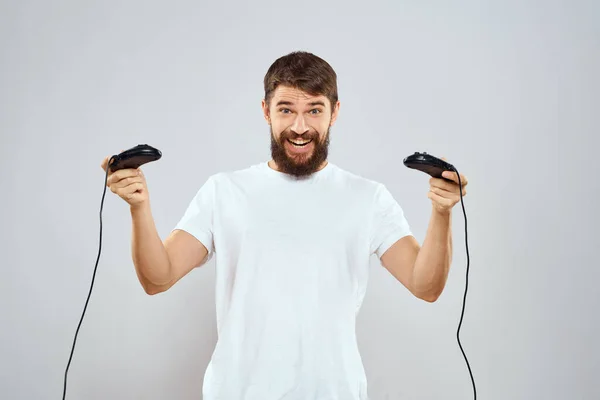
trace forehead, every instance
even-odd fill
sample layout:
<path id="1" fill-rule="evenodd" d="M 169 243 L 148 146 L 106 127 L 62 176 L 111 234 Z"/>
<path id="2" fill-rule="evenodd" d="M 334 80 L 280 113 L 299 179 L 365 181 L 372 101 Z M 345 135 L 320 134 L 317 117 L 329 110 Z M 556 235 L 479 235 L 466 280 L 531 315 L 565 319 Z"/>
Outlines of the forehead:
<path id="1" fill-rule="evenodd" d="M 328 100 L 325 96 L 321 95 L 315 96 L 309 94 L 297 88 L 281 85 L 273 92 L 272 104 L 276 106 L 279 102 L 283 102 L 287 104 L 300 105 L 313 105 L 316 103 L 321 103 L 326 106 L 328 104 Z"/>

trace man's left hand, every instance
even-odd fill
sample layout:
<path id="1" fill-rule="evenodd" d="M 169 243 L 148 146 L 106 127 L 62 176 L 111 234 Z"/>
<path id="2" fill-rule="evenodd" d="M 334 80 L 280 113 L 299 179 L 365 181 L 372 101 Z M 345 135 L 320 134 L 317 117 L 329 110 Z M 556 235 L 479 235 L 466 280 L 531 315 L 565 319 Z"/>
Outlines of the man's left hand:
<path id="1" fill-rule="evenodd" d="M 459 187 L 459 180 L 456 171 L 445 171 L 443 174 L 443 178 L 430 178 L 430 189 L 427 197 L 432 201 L 433 206 L 436 211 L 443 213 L 449 213 L 456 203 L 457 204 L 460 200 L 460 189 L 462 188 L 462 195 L 466 197 L 466 188 L 468 181 L 466 177 L 462 174 L 460 174 L 460 182 L 462 187 Z M 443 157 L 442 160 L 447 161 Z"/>

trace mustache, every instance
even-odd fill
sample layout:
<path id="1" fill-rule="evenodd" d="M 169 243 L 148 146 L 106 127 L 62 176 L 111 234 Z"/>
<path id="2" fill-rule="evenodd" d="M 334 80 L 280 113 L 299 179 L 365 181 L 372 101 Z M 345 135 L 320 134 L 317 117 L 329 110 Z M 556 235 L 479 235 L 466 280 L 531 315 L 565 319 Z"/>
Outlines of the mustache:
<path id="1" fill-rule="evenodd" d="M 320 135 L 319 134 L 318 132 L 314 131 L 307 132 L 303 134 L 299 135 L 293 132 L 285 131 L 281 133 L 280 138 L 282 140 L 288 139 L 293 140 L 303 140 L 318 139 Z"/>

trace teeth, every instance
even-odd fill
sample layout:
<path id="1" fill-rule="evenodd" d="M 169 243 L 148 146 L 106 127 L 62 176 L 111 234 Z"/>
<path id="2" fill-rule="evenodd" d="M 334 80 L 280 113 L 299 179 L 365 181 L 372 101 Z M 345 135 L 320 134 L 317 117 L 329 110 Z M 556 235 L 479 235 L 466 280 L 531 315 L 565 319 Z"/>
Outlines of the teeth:
<path id="1" fill-rule="evenodd" d="M 302 142 L 298 142 L 290 140 L 290 142 L 294 143 L 292 144 L 300 145 L 304 145 L 310 142 L 311 140 L 306 141 Z"/>

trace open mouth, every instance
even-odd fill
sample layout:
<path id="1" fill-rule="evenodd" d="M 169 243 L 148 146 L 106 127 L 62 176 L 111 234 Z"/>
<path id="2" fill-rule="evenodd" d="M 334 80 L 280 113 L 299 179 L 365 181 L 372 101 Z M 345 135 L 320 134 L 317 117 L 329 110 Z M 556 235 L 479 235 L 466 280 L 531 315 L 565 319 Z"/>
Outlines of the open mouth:
<path id="1" fill-rule="evenodd" d="M 289 139 L 287 139 L 288 142 L 294 146 L 299 148 L 307 146 L 308 144 L 312 142 L 312 139 L 305 141 L 307 140 L 301 141 L 293 141 Z"/>

